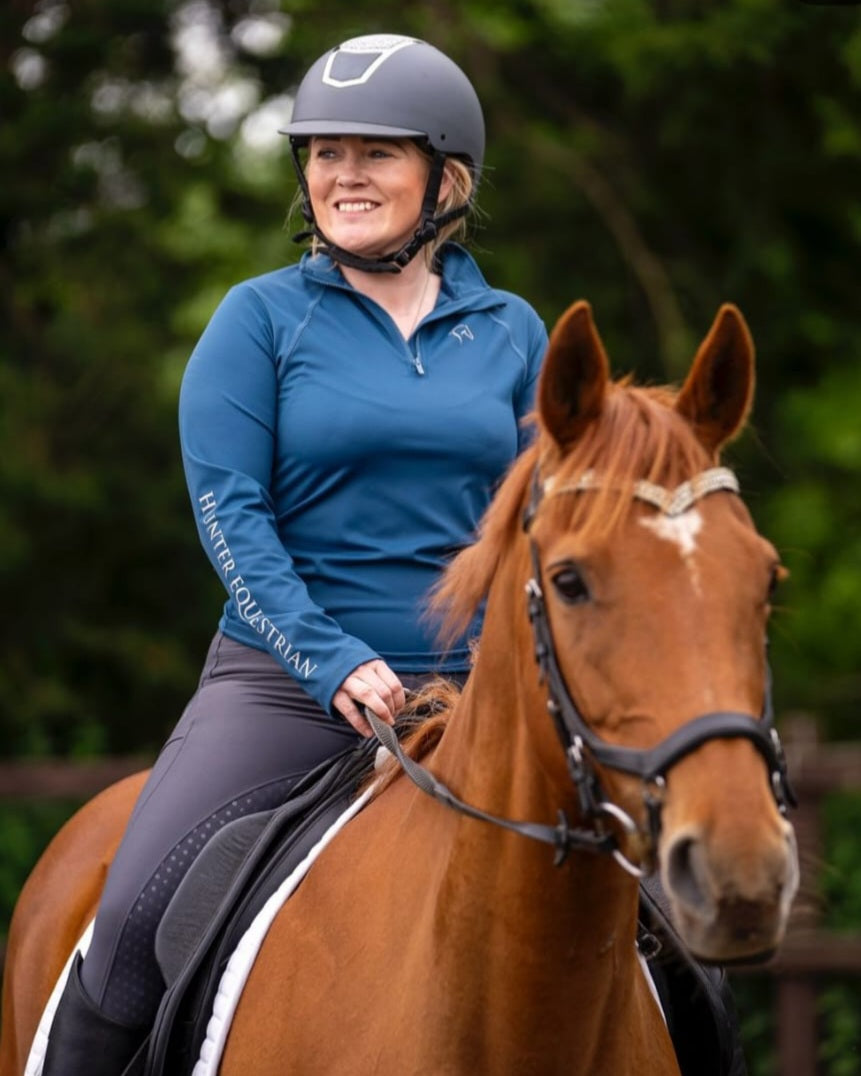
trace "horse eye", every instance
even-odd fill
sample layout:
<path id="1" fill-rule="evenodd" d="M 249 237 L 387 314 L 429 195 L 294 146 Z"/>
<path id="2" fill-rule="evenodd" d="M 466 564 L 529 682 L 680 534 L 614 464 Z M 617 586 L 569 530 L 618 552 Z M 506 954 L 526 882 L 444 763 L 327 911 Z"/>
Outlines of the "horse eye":
<path id="1" fill-rule="evenodd" d="M 588 601 L 590 596 L 587 586 L 578 571 L 573 566 L 564 566 L 552 575 L 553 584 L 561 598 L 565 601 L 572 604 Z"/>
<path id="2" fill-rule="evenodd" d="M 781 582 L 785 577 L 787 573 L 783 566 L 778 564 L 773 567 L 768 584 L 767 596 L 768 602 L 772 601 Z"/>

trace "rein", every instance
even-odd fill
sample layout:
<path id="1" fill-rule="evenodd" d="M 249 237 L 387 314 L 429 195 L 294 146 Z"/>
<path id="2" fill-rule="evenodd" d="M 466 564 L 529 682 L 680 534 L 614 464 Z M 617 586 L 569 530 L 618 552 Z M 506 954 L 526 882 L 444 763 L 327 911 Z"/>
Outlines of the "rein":
<path id="1" fill-rule="evenodd" d="M 423 791 L 444 805 L 472 818 L 491 823 L 529 838 L 552 845 L 556 850 L 554 864 L 560 865 L 572 849 L 615 854 L 616 848 L 615 838 L 612 834 L 599 832 L 593 828 L 571 828 L 563 811 L 558 812 L 559 821 L 555 827 L 540 823 L 520 822 L 491 814 L 464 802 L 425 768 L 405 754 L 393 727 L 385 723 L 366 707 L 364 713 L 378 741 L 397 759 L 407 776 Z"/>
<path id="2" fill-rule="evenodd" d="M 540 681 L 548 686 L 547 707 L 563 746 L 570 774 L 577 790 L 581 814 L 591 827 L 571 827 L 563 810 L 559 811 L 556 827 L 502 818 L 465 803 L 427 770 L 404 754 L 395 731 L 365 707 L 364 713 L 380 743 L 395 756 L 407 775 L 420 789 L 448 807 L 471 817 L 555 846 L 554 864 L 559 866 L 573 849 L 610 854 L 625 871 L 641 879 L 650 871 L 626 859 L 614 834 L 604 829 L 605 818 L 616 821 L 628 835 L 646 838 L 646 862 L 651 868 L 658 844 L 667 773 L 674 765 L 710 740 L 740 738 L 750 740 L 767 765 L 775 801 L 781 814 L 797 803 L 788 779 L 785 756 L 774 722 L 770 671 L 767 661 L 764 701 L 760 717 L 733 711 L 716 711 L 693 718 L 650 749 L 626 748 L 607 743 L 590 728 L 573 698 L 559 666 L 541 584 L 542 575 L 536 542 L 528 537 L 533 574 L 526 585 L 527 609 L 533 632 Z M 738 478 L 728 468 L 716 467 L 705 471 L 671 491 L 645 480 L 633 484 L 631 495 L 671 517 L 680 515 L 702 498 L 718 490 L 739 494 Z M 648 823 L 645 834 L 630 815 L 604 796 L 592 763 L 641 778 Z M 527 536 L 544 495 L 583 492 L 600 488 L 600 479 L 589 470 L 574 484 L 557 487 L 552 476 L 542 483 L 536 465 L 530 500 L 523 517 L 523 529 Z"/>

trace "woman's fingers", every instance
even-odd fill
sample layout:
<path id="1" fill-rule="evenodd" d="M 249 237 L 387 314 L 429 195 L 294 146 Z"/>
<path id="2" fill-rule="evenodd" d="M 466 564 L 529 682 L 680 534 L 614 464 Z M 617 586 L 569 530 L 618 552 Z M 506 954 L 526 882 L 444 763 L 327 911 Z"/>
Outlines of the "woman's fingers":
<path id="1" fill-rule="evenodd" d="M 366 706 L 385 723 L 393 724 L 395 717 L 405 703 L 405 693 L 398 677 L 381 659 L 375 659 L 356 668 L 346 677 L 333 697 L 333 705 L 360 734 L 367 737 L 373 732 L 362 712 Z"/>
<path id="2" fill-rule="evenodd" d="M 393 721 L 405 704 L 405 691 L 397 674 L 392 671 L 384 661 L 379 660 L 372 663 L 373 671 L 386 687 L 388 694 L 388 704 Z M 381 692 L 381 697 L 385 697 Z"/>

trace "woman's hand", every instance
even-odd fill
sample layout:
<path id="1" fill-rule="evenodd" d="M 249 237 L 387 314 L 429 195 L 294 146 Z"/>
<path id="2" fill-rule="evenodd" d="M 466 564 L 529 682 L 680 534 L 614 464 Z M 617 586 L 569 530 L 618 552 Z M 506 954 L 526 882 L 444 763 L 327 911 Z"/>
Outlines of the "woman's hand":
<path id="1" fill-rule="evenodd" d="M 333 697 L 333 706 L 364 737 L 372 736 L 372 731 L 361 709 L 366 706 L 385 723 L 391 725 L 405 703 L 405 692 L 400 680 L 382 659 L 376 659 L 358 666 L 347 676 Z"/>

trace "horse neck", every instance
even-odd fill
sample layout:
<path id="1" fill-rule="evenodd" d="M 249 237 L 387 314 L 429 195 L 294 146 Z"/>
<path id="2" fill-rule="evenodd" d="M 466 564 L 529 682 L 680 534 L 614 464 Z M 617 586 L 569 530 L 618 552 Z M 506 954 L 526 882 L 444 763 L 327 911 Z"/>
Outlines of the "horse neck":
<path id="1" fill-rule="evenodd" d="M 555 825 L 557 810 L 576 811 L 576 797 L 565 767 L 563 753 L 546 709 L 547 697 L 539 681 L 523 586 L 529 574 L 526 549 L 514 549 L 504 556 L 488 597 L 483 629 L 475 663 L 434 758 L 434 770 L 445 771 L 458 795 L 488 811 L 517 818 L 540 818 Z M 558 770 L 552 777 L 541 763 L 542 740 L 550 740 L 549 750 Z"/>
<path id="2" fill-rule="evenodd" d="M 505 990 L 518 975 L 519 1006 L 525 1006 L 524 998 L 539 997 L 547 1005 L 547 983 L 567 983 L 571 992 L 587 986 L 577 1001 L 595 1029 L 594 1008 L 605 1003 L 612 1022 L 612 991 L 620 990 L 619 969 L 633 962 L 636 925 L 637 884 L 608 857 L 574 852 L 561 867 L 554 867 L 552 847 L 450 812 L 448 866 L 444 886 L 448 922 L 464 929 L 464 944 L 475 950 L 474 933 L 485 934 L 484 954 L 518 952 L 523 958 L 517 969 L 508 964 L 495 985 Z M 578 820 L 576 798 L 538 679 L 523 592 L 526 566 L 507 565 L 500 572 L 489 596 L 484 628 L 474 670 L 432 760 L 431 769 L 467 803 L 507 818 L 555 825 L 560 807 L 574 825 Z M 541 759 L 549 754 L 558 765 L 552 775 Z M 489 915 L 488 908 L 505 908 L 505 915 Z M 572 993 L 567 996 L 569 1021 Z"/>

